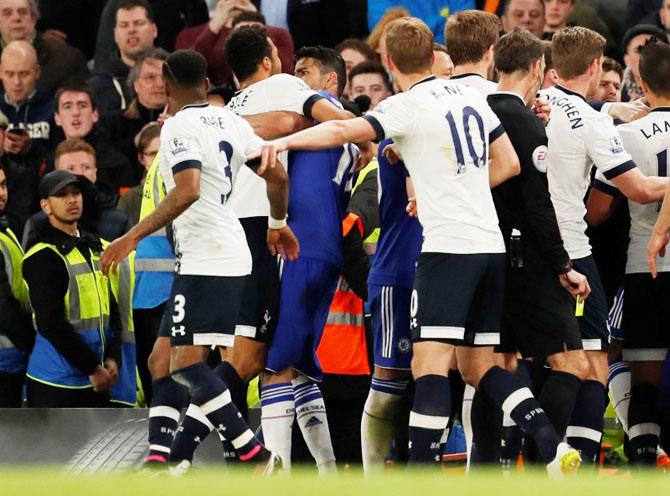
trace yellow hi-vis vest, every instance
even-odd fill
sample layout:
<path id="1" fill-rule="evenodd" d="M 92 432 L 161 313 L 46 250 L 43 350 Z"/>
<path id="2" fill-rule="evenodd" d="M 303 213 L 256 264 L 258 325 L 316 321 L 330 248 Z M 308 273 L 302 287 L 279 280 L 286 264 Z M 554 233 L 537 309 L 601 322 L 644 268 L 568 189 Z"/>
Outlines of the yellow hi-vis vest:
<path id="1" fill-rule="evenodd" d="M 167 230 L 163 228 L 143 239 L 137 246 L 135 261 L 136 282 L 133 300 L 133 308 L 140 309 L 153 309 L 168 300 L 174 277 L 175 257 L 167 237 Z M 159 153 L 148 170 L 145 180 L 141 205 L 140 220 L 144 219 L 153 212 L 166 195 L 165 187 L 158 167 L 159 161 Z"/>
<path id="2" fill-rule="evenodd" d="M 376 227 L 363 241 L 363 248 L 367 255 L 374 255 L 376 252 L 376 247 L 380 233 L 380 228 Z M 369 164 L 360 171 L 357 179 L 352 189 L 352 196 L 356 190 L 362 183 L 370 172 L 378 169 L 379 165 L 377 160 L 375 157 Z"/>
<path id="3" fill-rule="evenodd" d="M 109 278 L 112 291 L 118 306 L 122 328 L 122 353 L 121 366 L 117 383 L 110 389 L 110 401 L 128 406 L 135 406 L 137 402 L 137 392 L 138 388 L 136 368 L 136 351 L 132 304 L 135 281 L 135 271 L 134 267 L 135 257 L 135 252 L 131 252 L 119 265 L 116 271 L 110 271 Z"/>
<path id="4" fill-rule="evenodd" d="M 65 295 L 65 318 L 71 323 L 75 330 L 98 358 L 100 365 L 103 366 L 106 343 L 111 337 L 111 330 L 109 326 L 110 300 L 110 290 L 108 278 L 101 271 L 100 254 L 89 249 L 89 255 L 93 269 L 78 248 L 73 248 L 67 255 L 63 255 L 54 244 L 38 243 L 26 253 L 23 262 L 38 252 L 48 249 L 52 250 L 63 260 L 69 276 L 68 290 Z M 46 338 L 42 336 L 37 328 L 36 342 L 28 364 L 27 376 L 33 380 L 54 386 L 69 388 L 91 388 L 92 384 L 86 374 L 69 363 Z"/>
<path id="5" fill-rule="evenodd" d="M 0 266 L 0 270 L 5 270 L 9 284 L 11 285 L 12 294 L 27 311 L 29 310 L 28 295 L 28 290 L 23 280 L 21 263 L 24 253 L 16 237 L 10 229 L 4 231 L 0 231 L 0 247 L 4 260 L 4 268 Z M 3 333 L 3 329 L 0 329 L 0 372 L 11 373 L 20 373 L 25 370 L 26 362 L 26 358 L 23 352 L 16 348 L 10 339 Z"/>

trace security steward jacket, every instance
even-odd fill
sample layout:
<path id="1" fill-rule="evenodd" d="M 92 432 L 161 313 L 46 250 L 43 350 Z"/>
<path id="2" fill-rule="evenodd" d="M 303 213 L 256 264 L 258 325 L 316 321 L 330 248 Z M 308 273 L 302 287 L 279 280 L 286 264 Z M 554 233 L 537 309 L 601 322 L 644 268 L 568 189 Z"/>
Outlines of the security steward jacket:
<path id="1" fill-rule="evenodd" d="M 70 388 L 87 388 L 91 386 L 88 376 L 108 358 L 115 359 L 121 367 L 121 323 L 118 307 L 111 293 L 109 282 L 100 270 L 99 257 L 103 246 L 97 236 L 81 231 L 79 237 L 71 236 L 51 226 L 47 220 L 40 219 L 34 226 L 29 239 L 23 265 L 24 279 L 27 283 L 37 331 L 36 343 L 28 365 L 28 377 L 51 386 Z"/>

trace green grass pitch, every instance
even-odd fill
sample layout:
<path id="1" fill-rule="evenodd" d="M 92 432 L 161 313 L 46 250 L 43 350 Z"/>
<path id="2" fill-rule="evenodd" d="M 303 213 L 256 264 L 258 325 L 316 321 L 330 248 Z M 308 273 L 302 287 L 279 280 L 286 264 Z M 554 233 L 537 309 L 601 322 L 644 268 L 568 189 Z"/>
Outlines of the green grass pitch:
<path id="1" fill-rule="evenodd" d="M 549 481 L 543 473 L 526 471 L 506 479 L 496 474 L 478 474 L 467 477 L 460 473 L 396 469 L 379 476 L 365 478 L 357 471 L 321 478 L 311 473 L 295 472 L 291 477 L 255 478 L 249 474 L 208 468 L 194 471 L 179 479 L 163 476 L 151 478 L 137 474 L 82 476 L 70 476 L 53 469 L 13 469 L 0 467 L 0 496 L 48 495 L 69 496 L 131 496 L 138 495 L 161 496 L 188 496 L 192 495 L 215 496 L 358 496 L 447 496 L 588 496 L 613 495 L 640 496 L 667 494 L 670 487 L 670 475 L 653 472 L 631 474 L 623 473 L 596 476 L 584 473 L 563 480 Z"/>

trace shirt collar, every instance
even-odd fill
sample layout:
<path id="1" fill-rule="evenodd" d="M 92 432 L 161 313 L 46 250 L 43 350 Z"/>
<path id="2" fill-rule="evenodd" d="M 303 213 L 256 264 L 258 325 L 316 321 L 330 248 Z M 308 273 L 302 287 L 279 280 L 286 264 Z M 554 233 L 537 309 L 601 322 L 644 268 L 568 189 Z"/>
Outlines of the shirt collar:
<path id="1" fill-rule="evenodd" d="M 436 77 L 432 75 L 431 75 L 412 84 L 408 89 L 408 91 L 420 84 L 431 81 L 436 79 Z"/>
<path id="2" fill-rule="evenodd" d="M 519 93 L 510 91 L 497 91 L 492 94 L 493 95 L 498 95 L 511 96 L 515 97 L 520 100 L 523 105 L 526 106 L 526 103 L 522 96 Z"/>
<path id="3" fill-rule="evenodd" d="M 571 95 L 576 96 L 585 101 L 586 103 L 586 101 L 585 97 L 578 93 L 568 89 L 557 83 L 556 88 L 567 94 Z"/>
<path id="4" fill-rule="evenodd" d="M 661 107 L 657 107 L 651 110 L 651 112 L 670 112 L 670 106 L 659 106 Z"/>

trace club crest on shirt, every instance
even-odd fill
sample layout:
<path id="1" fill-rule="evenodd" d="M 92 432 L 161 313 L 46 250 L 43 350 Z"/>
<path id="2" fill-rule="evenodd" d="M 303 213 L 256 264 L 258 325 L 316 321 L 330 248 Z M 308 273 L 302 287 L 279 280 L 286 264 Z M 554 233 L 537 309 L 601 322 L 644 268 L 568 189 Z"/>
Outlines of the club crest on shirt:
<path id="1" fill-rule="evenodd" d="M 615 154 L 619 154 L 624 152 L 625 150 L 621 139 L 617 136 L 610 138 L 610 148 L 612 153 Z"/>
<path id="2" fill-rule="evenodd" d="M 546 145 L 541 145 L 536 147 L 532 154 L 532 158 L 533 164 L 538 171 L 544 174 L 548 173 L 547 172 L 548 160 L 548 149 Z"/>
<path id="3" fill-rule="evenodd" d="M 170 143 L 171 152 L 173 156 L 177 156 L 184 153 L 188 152 L 189 150 L 190 141 L 189 138 L 173 138 Z"/>

